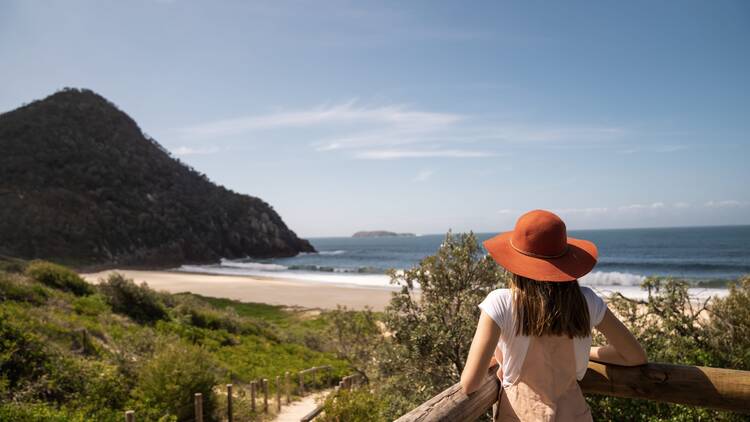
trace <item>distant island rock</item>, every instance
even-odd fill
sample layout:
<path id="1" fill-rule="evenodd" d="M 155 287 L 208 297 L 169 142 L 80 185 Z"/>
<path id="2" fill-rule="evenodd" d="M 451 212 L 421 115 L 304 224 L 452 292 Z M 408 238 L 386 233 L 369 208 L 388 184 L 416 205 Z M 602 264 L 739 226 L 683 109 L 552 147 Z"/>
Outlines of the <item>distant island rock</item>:
<path id="1" fill-rule="evenodd" d="M 314 252 L 312 245 L 289 229 L 274 209 L 259 198 L 234 192 L 211 182 L 207 177 L 174 158 L 158 143 L 143 133 L 136 122 L 110 102 L 92 91 L 67 88 L 48 97 L 0 115 L 0 254 L 24 258 L 46 258 L 76 265 L 102 264 L 144 266 L 169 266 L 187 263 L 209 263 L 224 258 L 293 256 L 301 252 Z"/>
<path id="2" fill-rule="evenodd" d="M 399 233 L 388 231 L 380 230 L 375 231 L 360 231 L 353 234 L 352 237 L 356 238 L 379 237 L 413 237 L 416 235 L 412 233 Z"/>

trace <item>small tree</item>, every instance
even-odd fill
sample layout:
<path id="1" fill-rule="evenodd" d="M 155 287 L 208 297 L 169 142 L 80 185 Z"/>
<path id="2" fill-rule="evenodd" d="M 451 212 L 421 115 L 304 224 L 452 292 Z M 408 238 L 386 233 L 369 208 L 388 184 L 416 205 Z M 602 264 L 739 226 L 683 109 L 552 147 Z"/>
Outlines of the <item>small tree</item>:
<path id="1" fill-rule="evenodd" d="M 395 381 L 388 384 L 399 390 L 400 396 L 421 402 L 458 381 L 465 363 L 480 313 L 477 305 L 493 290 L 506 285 L 506 272 L 484 253 L 473 233 L 455 235 L 449 232 L 435 255 L 423 259 L 417 267 L 405 271 L 391 273 L 392 283 L 400 286 L 401 290 L 395 294 L 386 310 L 385 317 L 386 328 L 391 334 L 392 345 L 381 358 L 381 371 Z"/>
<path id="2" fill-rule="evenodd" d="M 336 310 L 329 313 L 328 317 L 332 323 L 328 329 L 327 334 L 338 357 L 347 361 L 355 371 L 361 375 L 368 381 L 377 369 L 375 365 L 378 346 L 383 343 L 382 338 L 383 334 L 380 329 L 374 313 L 369 308 L 362 311 L 355 311 L 339 306 Z"/>
<path id="3" fill-rule="evenodd" d="M 127 315 L 137 322 L 146 323 L 151 323 L 161 319 L 167 319 L 168 315 L 164 304 L 158 293 L 151 289 L 143 282 L 140 286 L 131 280 L 124 277 L 118 273 L 112 273 L 106 280 L 100 283 L 99 289 L 111 307 L 113 311 L 119 313 Z"/>

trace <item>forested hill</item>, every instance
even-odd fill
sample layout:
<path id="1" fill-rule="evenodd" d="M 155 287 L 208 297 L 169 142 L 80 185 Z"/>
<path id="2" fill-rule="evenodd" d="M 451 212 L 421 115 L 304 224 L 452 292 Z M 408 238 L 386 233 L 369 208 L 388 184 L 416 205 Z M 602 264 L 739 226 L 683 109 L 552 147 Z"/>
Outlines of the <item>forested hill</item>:
<path id="1" fill-rule="evenodd" d="M 107 264 L 161 266 L 193 262 L 212 262 L 221 258 L 289 256 L 314 250 L 308 241 L 299 238 L 285 224 L 273 208 L 259 198 L 236 193 L 213 183 L 206 177 L 174 158 L 154 140 L 144 135 L 134 120 L 104 98 L 89 90 L 65 89 L 46 98 L 0 115 L 0 254 L 26 258 L 48 258 L 76 264 Z"/>

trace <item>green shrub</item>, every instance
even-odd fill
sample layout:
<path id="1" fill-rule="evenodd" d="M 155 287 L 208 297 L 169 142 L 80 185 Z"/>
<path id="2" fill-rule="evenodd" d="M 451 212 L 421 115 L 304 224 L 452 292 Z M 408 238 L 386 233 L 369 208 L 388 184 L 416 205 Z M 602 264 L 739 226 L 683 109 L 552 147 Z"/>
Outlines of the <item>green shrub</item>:
<path id="1" fill-rule="evenodd" d="M 218 382 L 214 363 L 211 355 L 204 348 L 175 343 L 166 346 L 142 367 L 139 374 L 137 387 L 133 393 L 133 406 L 143 420 L 157 420 L 165 416 L 176 416 L 178 420 L 191 420 L 194 416 L 193 406 L 195 393 L 202 393 L 204 414 L 211 415 L 215 407 L 215 398 L 212 391 L 213 386 Z"/>
<path id="2" fill-rule="evenodd" d="M 167 311 L 158 293 L 151 289 L 144 283 L 139 286 L 131 280 L 124 278 L 120 273 L 113 273 L 103 282 L 99 286 L 99 290 L 106 299 L 114 312 L 124 314 L 141 323 L 151 323 L 168 317 Z"/>
<path id="3" fill-rule="evenodd" d="M 10 300 L 22 302 L 26 302 L 37 305 L 44 303 L 49 295 L 44 287 L 37 283 L 31 282 L 21 275 L 5 273 L 0 272 L 0 300 Z"/>
<path id="4" fill-rule="evenodd" d="M 0 404 L 0 421 L 15 422 L 82 422 L 86 419 L 80 416 L 77 417 L 64 410 L 58 409 L 54 406 L 47 403 L 19 403 L 10 402 Z"/>
<path id="5" fill-rule="evenodd" d="M 73 308 L 77 314 L 91 316 L 97 316 L 108 312 L 111 310 L 105 298 L 100 294 L 95 294 L 77 298 L 73 303 Z"/>
<path id="6" fill-rule="evenodd" d="M 93 287 L 73 271 L 65 267 L 55 264 L 43 261 L 33 261 L 25 268 L 25 274 L 31 278 L 50 287 L 70 292 L 76 295 L 87 295 L 93 293 Z"/>
<path id="7" fill-rule="evenodd" d="M 237 314 L 232 308 L 228 308 L 221 310 L 204 303 L 197 299 L 191 296 L 184 296 L 179 299 L 179 303 L 175 306 L 174 311 L 180 320 L 196 327 L 205 328 L 213 330 L 225 330 L 231 333 L 239 333 L 242 327 L 242 323 Z"/>
<path id="8" fill-rule="evenodd" d="M 44 344 L 33 334 L 17 326 L 4 312 L 0 312 L 0 372 L 4 389 L 12 390 L 17 388 L 21 385 L 35 380 L 45 373 L 49 358 L 45 350 Z"/>
<path id="9" fill-rule="evenodd" d="M 387 400 L 379 396 L 364 388 L 360 389 L 348 390 L 340 390 L 337 396 L 330 395 L 324 402 L 324 413 L 315 421 L 326 422 L 338 422 L 340 421 L 357 422 L 387 421 L 392 420 L 385 415 L 388 405 Z"/>

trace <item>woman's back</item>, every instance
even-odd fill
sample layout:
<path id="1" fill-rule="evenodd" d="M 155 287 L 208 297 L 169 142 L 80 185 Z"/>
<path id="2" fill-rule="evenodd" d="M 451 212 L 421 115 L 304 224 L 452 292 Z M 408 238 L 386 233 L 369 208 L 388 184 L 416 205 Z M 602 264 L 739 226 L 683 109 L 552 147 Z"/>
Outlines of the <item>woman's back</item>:
<path id="1" fill-rule="evenodd" d="M 500 378 L 504 386 L 512 385 L 516 382 L 526 358 L 531 337 L 517 333 L 515 328 L 519 323 L 517 319 L 519 314 L 514 308 L 513 293 L 511 289 L 498 289 L 491 292 L 479 306 L 498 326 L 501 332 L 495 356 L 498 362 L 502 362 L 501 369 L 503 376 Z M 592 339 L 590 334 L 585 337 L 575 337 L 571 340 L 574 354 L 573 369 L 577 379 L 581 379 L 585 373 L 588 364 L 589 354 Z M 590 329 L 600 323 L 607 308 L 603 300 L 588 287 L 580 287 L 580 291 L 585 299 L 588 309 Z M 502 360 L 497 356 L 502 355 Z"/>

